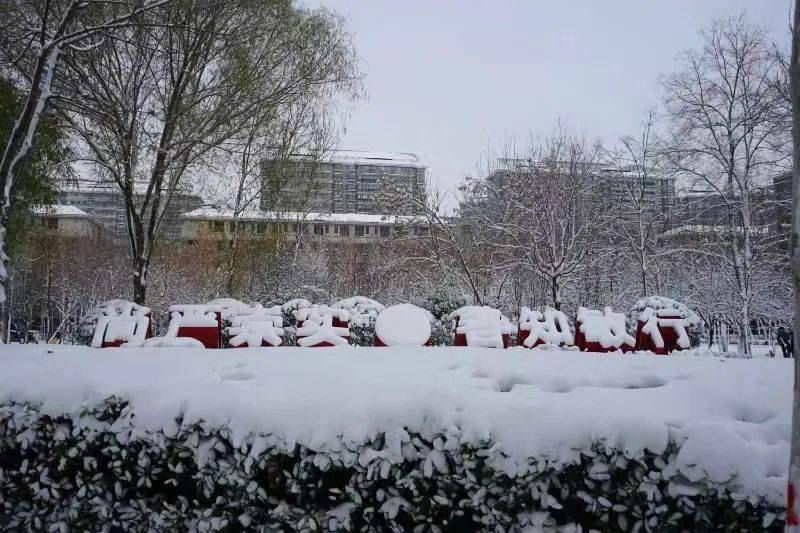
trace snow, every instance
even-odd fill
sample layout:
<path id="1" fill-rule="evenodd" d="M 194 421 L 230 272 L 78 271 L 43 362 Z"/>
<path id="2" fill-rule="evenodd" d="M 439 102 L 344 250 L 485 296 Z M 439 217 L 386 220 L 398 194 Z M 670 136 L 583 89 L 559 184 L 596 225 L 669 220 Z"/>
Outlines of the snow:
<path id="1" fill-rule="evenodd" d="M 658 317 L 679 317 L 687 320 L 686 325 L 696 325 L 700 323 L 700 320 L 696 313 L 684 304 L 676 300 L 662 296 L 650 296 L 638 300 L 631 309 L 636 313 L 639 313 L 639 320 L 643 320 L 642 315 L 649 309 L 657 311 Z"/>
<path id="2" fill-rule="evenodd" d="M 351 213 L 294 212 L 286 211 L 265 211 L 258 209 L 248 209 L 238 214 L 238 219 L 242 221 L 281 221 L 311 223 L 354 224 L 371 225 L 382 225 L 413 224 L 426 225 L 428 221 L 423 215 L 398 215 Z M 225 221 L 234 219 L 234 210 L 215 207 L 202 207 L 183 214 L 180 217 L 189 220 L 220 220 Z"/>
<path id="3" fill-rule="evenodd" d="M 321 304 L 316 304 L 309 307 L 300 308 L 292 312 L 292 313 L 296 320 L 305 322 L 306 321 L 321 323 L 326 315 L 330 315 L 331 317 L 335 317 L 342 322 L 348 322 L 350 319 L 350 314 L 346 309 L 336 308 Z"/>
<path id="4" fill-rule="evenodd" d="M 104 342 L 111 342 L 119 340 L 126 342 L 140 342 L 145 340 L 150 320 L 148 316 L 139 314 L 132 316 L 111 316 L 107 315 L 99 318 L 92 340 L 91 346 L 97 348 L 101 348 Z"/>
<path id="5" fill-rule="evenodd" d="M 283 341 L 282 337 L 284 333 L 283 328 L 274 326 L 273 322 L 269 321 L 248 321 L 239 326 L 234 326 L 229 328 L 229 333 L 232 337 L 229 342 L 231 346 L 238 347 L 246 344 L 249 347 L 257 347 L 262 346 L 262 341 L 267 343 L 272 346 L 279 346 Z"/>
<path id="6" fill-rule="evenodd" d="M 333 317 L 329 312 L 321 316 L 315 314 L 305 320 L 302 327 L 298 328 L 296 332 L 298 345 L 305 347 L 317 346 L 323 343 L 329 343 L 336 346 L 343 346 L 348 345 L 349 328 L 345 327 L 335 327 L 332 325 Z"/>
<path id="7" fill-rule="evenodd" d="M 456 333 L 465 335 L 468 346 L 503 348 L 504 344 L 502 334 L 512 334 L 514 328 L 510 321 L 498 310 L 487 306 L 464 306 L 452 312 L 448 317 L 452 320 L 457 320 Z"/>
<path id="8" fill-rule="evenodd" d="M 120 347 L 124 348 L 185 348 L 206 349 L 202 342 L 196 339 L 188 337 L 152 337 L 152 338 L 139 342 L 133 342 L 125 343 Z"/>
<path id="9" fill-rule="evenodd" d="M 566 315 L 562 312 L 551 308 L 547 308 L 544 313 L 536 310 L 532 310 L 527 307 L 522 307 L 520 311 L 520 329 L 530 331 L 530 335 L 526 338 L 523 344 L 527 347 L 532 347 L 540 340 L 547 344 L 560 345 L 558 344 L 572 345 L 574 341 Z"/>
<path id="10" fill-rule="evenodd" d="M 580 306 L 577 315 L 577 322 L 587 342 L 597 342 L 604 348 L 619 348 L 624 344 L 632 346 L 636 343 L 634 338 L 626 332 L 626 323 L 624 314 L 612 312 L 611 307 L 605 307 L 603 311 L 591 310 Z"/>
<path id="11" fill-rule="evenodd" d="M 87 316 L 93 316 L 97 318 L 104 315 L 117 316 L 125 316 L 146 315 L 152 312 L 149 307 L 142 306 L 130 301 L 118 299 L 113 299 L 101 303 L 94 308 Z"/>
<path id="12" fill-rule="evenodd" d="M 424 164 L 416 154 L 407 152 L 368 151 L 360 150 L 335 150 L 328 153 L 318 154 L 307 152 L 298 152 L 291 155 L 299 161 L 307 159 L 319 160 L 322 163 L 387 166 L 402 167 L 426 168 Z"/>
<path id="13" fill-rule="evenodd" d="M 346 443 L 360 443 L 382 432 L 398 446 L 386 453 L 388 461 L 401 461 L 401 444 L 411 431 L 430 436 L 442 433 L 449 446 L 492 438 L 494 453 L 486 459 L 510 476 L 527 469 L 529 457 L 546 458 L 555 465 L 571 464 L 596 441 L 624 449 L 628 456 L 640 456 L 645 449 L 661 454 L 670 442 L 680 447 L 671 465 L 689 481 L 704 478 L 723 485 L 742 497 L 763 497 L 777 506 L 784 502 L 788 462 L 794 361 L 781 358 L 729 359 L 675 355 L 667 357 L 516 348 L 501 351 L 478 348 L 336 347 L 325 350 L 285 347 L 264 349 L 250 348 L 221 351 L 187 348 L 133 348 L 103 351 L 73 346 L 13 345 L 0 348 L 0 402 L 41 402 L 43 411 L 53 415 L 75 413 L 114 394 L 129 399 L 135 411 L 137 431 L 173 430 L 176 418 L 215 427 L 227 424 L 238 443 L 251 434 L 271 435 L 279 445 L 303 444 L 315 450 L 336 453 Z"/>
<path id="14" fill-rule="evenodd" d="M 251 347 L 257 347 L 262 346 L 262 341 L 274 346 L 282 345 L 284 332 L 282 310 L 278 305 L 266 309 L 257 305 L 251 309 L 251 313 L 232 317 L 231 322 L 232 326 L 228 328 L 228 332 L 232 337 L 229 342 L 231 346 L 238 347 L 244 345 Z"/>
<path id="15" fill-rule="evenodd" d="M 169 308 L 171 318 L 166 337 L 177 337 L 179 328 L 184 327 L 217 327 L 218 323 L 217 318 L 215 313 L 220 311 L 218 307 L 206 305 L 174 305 Z"/>
<path id="16" fill-rule="evenodd" d="M 332 308 L 343 309 L 347 310 L 350 316 L 350 324 L 353 326 L 359 326 L 366 327 L 370 325 L 386 307 L 375 300 L 361 296 L 354 296 L 337 302 L 331 305 Z"/>
<path id="17" fill-rule="evenodd" d="M 375 335 L 387 346 L 422 346 L 430 339 L 431 331 L 431 324 L 427 313 L 422 309 L 412 304 L 401 304 L 387 307 L 378 317 L 375 323 Z"/>
<path id="18" fill-rule="evenodd" d="M 41 216 L 73 217 L 80 218 L 90 217 L 90 215 L 79 208 L 71 205 L 64 205 L 50 204 L 48 205 L 37 205 L 31 207 L 31 211 L 34 215 Z"/>

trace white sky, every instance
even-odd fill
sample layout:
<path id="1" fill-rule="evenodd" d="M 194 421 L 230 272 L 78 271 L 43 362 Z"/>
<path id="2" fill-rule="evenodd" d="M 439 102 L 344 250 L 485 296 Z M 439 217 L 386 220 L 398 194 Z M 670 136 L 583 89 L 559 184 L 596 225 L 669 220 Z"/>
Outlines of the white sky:
<path id="1" fill-rule="evenodd" d="M 571 127 L 610 141 L 625 133 L 635 133 L 647 107 L 660 103 L 657 75 L 676 69 L 675 57 L 681 50 L 699 45 L 698 31 L 716 18 L 746 12 L 747 20 L 762 26 L 789 48 L 790 0 L 680 0 L 658 1 L 630 0 L 315 0 L 347 17 L 365 73 L 366 100 L 357 103 L 348 120 L 341 148 L 383 151 L 412 151 L 429 163 L 428 180 L 432 185 L 451 190 L 468 174 L 476 173 L 476 166 L 489 147 L 496 147 L 506 138 L 526 139 L 530 134 L 548 134 L 557 118 L 565 119 Z"/>

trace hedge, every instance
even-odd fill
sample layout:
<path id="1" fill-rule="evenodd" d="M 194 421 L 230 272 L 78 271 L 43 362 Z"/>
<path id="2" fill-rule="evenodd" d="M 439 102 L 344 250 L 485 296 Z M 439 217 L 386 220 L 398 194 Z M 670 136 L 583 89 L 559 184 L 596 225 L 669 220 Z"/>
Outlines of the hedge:
<path id="1" fill-rule="evenodd" d="M 528 527 L 549 529 L 562 526 L 609 531 L 727 531 L 782 530 L 785 511 L 763 500 L 739 497 L 722 487 L 688 482 L 675 469 L 675 445 L 663 453 L 633 457 L 599 442 L 582 452 L 578 464 L 562 465 L 531 458 L 529 472 L 511 477 L 496 467 L 504 458 L 491 442 L 461 444 L 454 431 L 426 436 L 408 431 L 398 443 L 382 434 L 360 445 L 330 444 L 331 452 L 318 452 L 272 435 L 251 436 L 236 443 L 227 428 L 208 428 L 200 421 L 175 420 L 175 427 L 152 434 L 137 431 L 135 409 L 123 399 L 111 396 L 103 404 L 87 406 L 77 415 L 49 416 L 38 405 L 12 403 L 0 406 L 0 530 L 98 531 L 125 530 L 270 531 L 515 531 Z"/>

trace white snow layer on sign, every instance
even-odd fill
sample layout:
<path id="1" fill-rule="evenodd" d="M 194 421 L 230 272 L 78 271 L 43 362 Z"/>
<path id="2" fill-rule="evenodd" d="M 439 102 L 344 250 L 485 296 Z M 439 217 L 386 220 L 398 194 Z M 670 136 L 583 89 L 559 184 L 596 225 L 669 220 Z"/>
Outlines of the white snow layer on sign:
<path id="1" fill-rule="evenodd" d="M 588 342 L 597 342 L 604 348 L 620 348 L 623 344 L 634 345 L 636 340 L 626 332 L 625 314 L 613 312 L 610 307 L 605 307 L 603 311 L 591 310 L 580 306 L 577 315 L 578 326 Z"/>
<path id="2" fill-rule="evenodd" d="M 400 304 L 386 308 L 378 317 L 375 323 L 375 334 L 386 346 L 422 346 L 429 340 L 431 333 L 431 325 L 426 311 L 412 304 Z"/>
<path id="3" fill-rule="evenodd" d="M 638 300 L 631 309 L 640 315 L 648 309 L 654 310 L 659 317 L 678 317 L 687 320 L 686 325 L 692 325 L 699 324 L 700 320 L 696 313 L 683 303 L 667 297 L 661 296 L 650 296 Z"/>
<path id="4" fill-rule="evenodd" d="M 174 305 L 169 308 L 171 314 L 171 318 L 166 336 L 169 337 L 176 337 L 180 327 L 214 327 L 219 326 L 215 312 L 219 312 L 217 307 L 202 305 Z"/>
<path id="5" fill-rule="evenodd" d="M 297 344 L 302 347 L 306 347 L 315 346 L 325 342 L 329 343 L 335 346 L 343 346 L 348 345 L 349 328 L 345 327 L 334 327 L 332 324 L 333 319 L 332 315 L 328 313 L 323 316 L 318 321 L 316 315 L 305 320 L 303 326 L 297 329 L 296 333 L 297 337 Z"/>
<path id="6" fill-rule="evenodd" d="M 331 307 L 323 304 L 316 304 L 309 307 L 303 307 L 293 311 L 292 312 L 296 320 L 304 322 L 308 321 L 320 324 L 326 316 L 336 317 L 343 322 L 348 322 L 350 319 L 350 312 L 344 309 Z"/>
<path id="7" fill-rule="evenodd" d="M 504 348 L 502 334 L 512 334 L 514 328 L 510 321 L 498 310 L 487 306 L 464 306 L 452 312 L 449 316 L 451 320 L 458 320 L 456 333 L 465 335 L 468 346 L 499 348 Z"/>
<path id="8" fill-rule="evenodd" d="M 103 351 L 84 347 L 29 345 L 0 347 L 0 402 L 39 402 L 47 415 L 76 414 L 85 406 L 115 395 L 131 400 L 137 431 L 175 431 L 175 420 L 181 415 L 186 424 L 200 420 L 209 427 L 228 426 L 236 443 L 253 434 L 269 434 L 288 446 L 299 443 L 319 452 L 337 453 L 345 442 L 359 444 L 383 431 L 394 446 L 386 458 L 397 463 L 402 460 L 401 444 L 411 431 L 426 435 L 445 434 L 449 445 L 492 438 L 496 452 L 487 459 L 511 475 L 529 468 L 527 458 L 534 457 L 560 464 L 574 463 L 596 440 L 624 450 L 632 457 L 647 449 L 661 454 L 671 441 L 680 447 L 673 466 L 690 480 L 709 479 L 745 497 L 763 496 L 776 506 L 784 502 L 788 468 L 793 362 L 782 358 L 730 359 L 687 356 L 631 356 L 517 348 L 501 351 L 477 348 L 390 348 L 336 347 L 327 349 L 279 348 L 218 351 L 187 348 L 134 348 Z"/>
<path id="9" fill-rule="evenodd" d="M 571 345 L 575 342 L 566 315 L 562 312 L 551 308 L 547 308 L 544 313 L 537 310 L 532 310 L 527 307 L 522 307 L 520 311 L 520 330 L 526 330 L 532 332 L 525 340 L 523 344 L 527 347 L 532 347 L 540 340 L 547 344 L 558 345 L 562 343 L 567 345 Z"/>
<path id="10" fill-rule="evenodd" d="M 664 340 L 658 327 L 669 328 L 674 330 L 677 336 L 677 345 L 684 350 L 690 347 L 690 340 L 686 328 L 690 323 L 688 318 L 662 318 L 660 314 L 666 314 L 670 316 L 675 316 L 661 310 L 657 310 L 648 307 L 643 310 L 639 317 L 639 321 L 643 323 L 642 328 L 642 332 L 650 337 L 657 348 L 664 348 Z"/>
<path id="11" fill-rule="evenodd" d="M 149 317 L 141 314 L 137 314 L 132 316 L 112 316 L 106 315 L 99 318 L 92 340 L 91 346 L 97 348 L 102 347 L 104 341 L 111 342 L 118 340 L 126 342 L 141 342 L 145 340 L 146 335 L 149 322 Z"/>

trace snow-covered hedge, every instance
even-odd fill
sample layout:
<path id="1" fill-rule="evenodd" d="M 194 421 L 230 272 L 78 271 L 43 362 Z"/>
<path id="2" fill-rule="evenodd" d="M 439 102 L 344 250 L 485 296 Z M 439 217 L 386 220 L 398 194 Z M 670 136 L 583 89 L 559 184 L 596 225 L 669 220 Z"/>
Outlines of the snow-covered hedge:
<path id="1" fill-rule="evenodd" d="M 688 481 L 676 468 L 674 444 L 659 455 L 649 452 L 634 458 L 616 449 L 598 444 L 582 451 L 578 462 L 565 466 L 531 458 L 527 473 L 510 476 L 493 468 L 499 453 L 491 441 L 467 446 L 455 435 L 381 434 L 362 444 L 315 451 L 267 434 L 236 441 L 227 428 L 211 428 L 179 418 L 173 431 L 144 434 L 136 429 L 136 406 L 113 396 L 101 404 L 89 405 L 76 417 L 45 415 L 36 405 L 12 403 L 0 406 L 0 529 L 7 530 L 194 530 L 203 531 L 235 530 L 264 523 L 273 530 L 504 531 L 527 527 L 542 528 L 580 524 L 581 528 L 611 531 L 686 530 L 781 530 L 785 511 L 760 499 L 736 497 L 723 487 Z"/>

